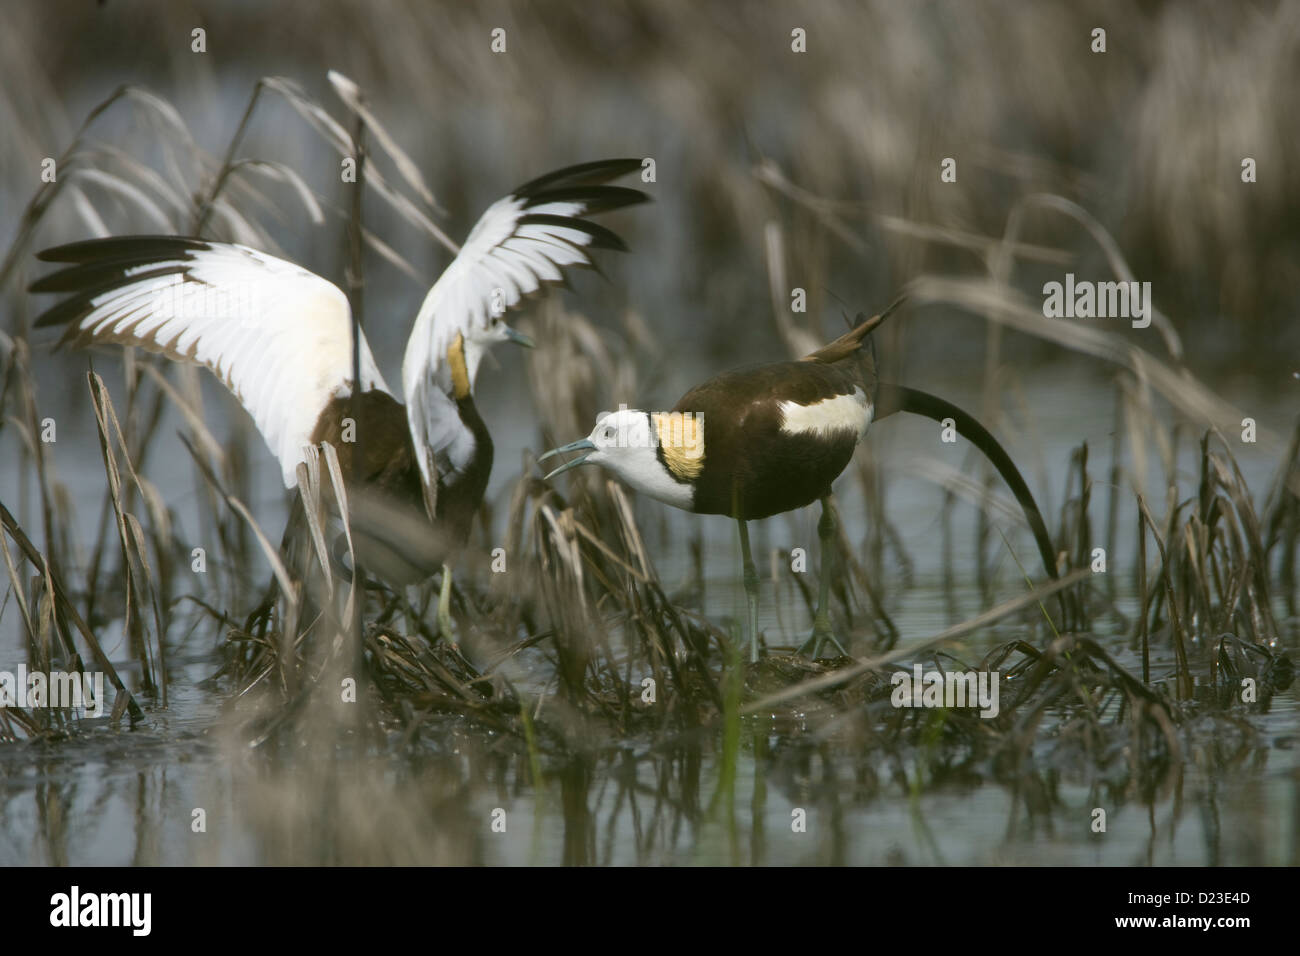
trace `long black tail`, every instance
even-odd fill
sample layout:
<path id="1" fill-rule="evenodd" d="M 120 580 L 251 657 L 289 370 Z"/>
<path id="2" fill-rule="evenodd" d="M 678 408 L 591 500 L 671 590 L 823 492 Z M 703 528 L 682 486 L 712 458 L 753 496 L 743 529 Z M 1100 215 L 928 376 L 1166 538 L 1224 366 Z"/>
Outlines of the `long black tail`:
<path id="1" fill-rule="evenodd" d="M 982 451 L 997 470 L 1020 504 L 1036 541 L 1047 575 L 1053 579 L 1058 578 L 1055 549 L 1042 514 L 1023 477 L 1008 454 L 990 432 L 973 417 L 957 406 L 935 395 L 906 386 L 881 382 L 877 395 L 875 421 L 899 411 L 914 413 L 941 423 L 944 419 L 952 419 L 958 432 Z M 1067 602 L 1063 601 L 1063 611 Z"/>

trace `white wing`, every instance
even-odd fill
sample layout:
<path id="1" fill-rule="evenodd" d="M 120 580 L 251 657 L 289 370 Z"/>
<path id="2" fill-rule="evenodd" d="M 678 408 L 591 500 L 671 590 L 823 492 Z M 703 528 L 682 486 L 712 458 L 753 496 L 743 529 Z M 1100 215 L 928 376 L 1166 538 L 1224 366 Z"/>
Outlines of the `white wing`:
<path id="1" fill-rule="evenodd" d="M 239 245 L 175 237 L 140 236 L 84 241 L 40 252 L 41 260 L 74 264 L 35 283 L 31 291 L 76 293 L 41 316 L 38 326 L 70 324 L 62 342 L 89 344 L 109 342 L 135 346 L 209 367 L 246 407 L 281 466 L 286 488 L 296 484 L 295 471 L 322 412 L 333 398 L 350 395 L 353 363 L 350 307 L 344 293 L 332 283 L 298 266 Z M 362 389 L 388 391 L 363 336 L 360 343 Z"/>
<path id="2" fill-rule="evenodd" d="M 608 181 L 641 169 L 641 159 L 625 159 L 593 162 L 563 169 L 532 181 L 490 206 L 473 228 L 461 250 L 428 293 L 419 312 L 406 349 L 402 372 L 407 409 L 416 446 L 431 448 L 437 456 L 447 452 L 446 442 L 463 439 L 458 418 L 448 422 L 442 417 L 447 407 L 434 392 L 451 393 L 451 378 L 444 359 L 458 332 L 468 341 L 485 334 L 494 316 L 518 307 L 524 298 L 541 290 L 544 285 L 564 282 L 564 267 L 592 267 L 591 250 L 627 248 L 614 233 L 581 217 L 641 202 L 647 197 L 637 190 L 605 185 Z M 476 350 L 466 350 L 471 385 L 477 370 Z M 426 484 L 433 478 L 425 471 Z"/>

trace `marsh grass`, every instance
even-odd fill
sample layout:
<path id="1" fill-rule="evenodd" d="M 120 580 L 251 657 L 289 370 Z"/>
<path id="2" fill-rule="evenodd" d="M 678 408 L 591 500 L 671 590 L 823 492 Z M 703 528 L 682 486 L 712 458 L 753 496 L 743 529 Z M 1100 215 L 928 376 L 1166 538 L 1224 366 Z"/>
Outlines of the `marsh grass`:
<path id="1" fill-rule="evenodd" d="M 991 610 L 923 640 L 901 634 L 890 617 L 888 591 L 910 584 L 910 562 L 888 512 L 886 480 L 867 443 L 838 492 L 867 502 L 866 537 L 840 523 L 833 614 L 857 659 L 813 661 L 774 652 L 754 666 L 740 662 L 736 631 L 709 605 L 701 560 L 684 590 L 664 585 L 627 492 L 595 470 L 576 473 L 562 489 L 545 485 L 526 454 L 504 505 L 505 575 L 492 573 L 493 517 L 485 514 L 456 570 L 452 634 L 439 633 L 434 583 L 397 592 L 359 573 L 342 578 L 332 548 L 339 534 L 352 555 L 344 479 L 328 445 L 300 468 L 290 534 L 260 526 L 249 507 L 244 462 L 263 451 L 255 438 L 221 443 L 207 429 L 194 373 L 128 353 L 124 415 L 94 372 L 86 379 L 105 479 L 95 543 L 76 541 L 52 446 L 43 443 L 29 329 L 20 321 L 3 339 L 0 442 L 22 463 L 18 502 L 0 502 L 6 587 L 0 611 L 25 633 L 28 667 L 101 668 L 118 693 L 113 719 L 143 720 L 168 704 L 169 655 L 194 642 L 218 649 L 213 673 L 240 743 L 282 755 L 303 744 L 328 755 L 292 783 L 300 798 L 356 771 L 349 747 L 435 748 L 450 719 L 516 765 L 532 788 L 558 781 L 566 812 L 588 813 L 580 792 L 595 762 L 672 752 L 651 792 L 689 816 L 721 821 L 733 856 L 739 754 L 771 755 L 772 739 L 852 755 L 868 794 L 881 789 L 877 757 L 914 793 L 968 776 L 982 760 L 1015 788 L 1040 786 L 1030 755 L 1042 747 L 1087 759 L 1092 787 L 1136 785 L 1145 792 L 1172 786 L 1185 755 L 1185 729 L 1203 719 L 1248 720 L 1237 689 L 1242 677 L 1257 678 L 1263 701 L 1290 685 L 1293 638 L 1277 614 L 1297 614 L 1296 552 L 1300 542 L 1300 425 L 1286 446 L 1264 429 L 1260 444 L 1279 453 L 1279 473 L 1259 513 L 1224 436 L 1241 415 L 1188 372 L 1172 324 L 1161 321 L 1160 356 L 1104 330 L 1047 321 L 1012 282 L 1019 260 L 1068 262 L 1067 251 L 1024 238 L 1031 206 L 1084 222 L 1119 277 L 1129 273 L 1116 244 L 1082 209 L 1059 197 L 1033 196 L 1014 210 L 1000 239 L 899 220 L 910 241 L 979 252 L 985 276 L 919 275 L 907 289 L 917 306 L 963 309 L 988 320 L 993 377 L 1002 328 L 1042 338 L 1080 358 L 1115 364 L 1127 460 L 1116 431 L 1099 531 L 1096 454 L 1083 444 L 1073 453 L 1056 513 L 1057 582 L 1039 586 L 1044 570 L 1028 564 L 1025 584 L 1001 580 L 994 565 L 1019 514 L 987 473 L 933 469 L 926 475 L 945 489 L 944 519 L 959 502 L 979 508 L 976 574 Z M 267 93 L 279 94 L 339 155 L 356 155 L 364 135 L 378 154 L 363 164 L 365 192 L 444 245 L 433 194 L 351 81 L 332 73 L 354 131 L 287 79 L 261 80 L 220 162 L 198 150 L 175 109 L 155 95 L 124 87 L 92 112 L 64 156 L 74 172 L 59 184 L 98 183 L 161 224 L 274 248 L 253 211 L 281 206 L 251 185 L 247 173 L 272 171 L 299 208 L 350 235 L 349 282 L 359 323 L 363 248 L 415 275 L 419 271 L 363 226 L 359 198 L 343 212 L 282 164 L 240 157 L 240 142 Z M 610 391 L 634 392 L 653 340 L 636 314 L 624 316 L 621 351 L 588 319 L 549 302 L 530 316 L 542 344 L 528 372 L 541 444 L 583 433 Z M 215 541 L 202 593 L 190 593 L 190 550 L 146 468 L 165 404 L 180 411 L 205 540 Z M 998 717 L 891 707 L 889 672 L 909 664 L 1001 671 L 1008 685 Z M 84 136 L 100 115 L 128 103 L 151 113 L 169 134 L 167 153 L 184 159 L 162 174 Z M 1121 498 L 1137 510 L 1136 615 L 1120 610 L 1115 577 L 1088 570 L 1099 535 L 1113 554 Z M 852 211 L 795 185 L 773 160 L 753 175 L 814 217 L 831 241 L 860 252 Z M 779 305 L 786 274 L 787 226 L 776 216 L 764 228 L 764 248 L 780 335 L 795 356 L 819 341 L 817 324 L 797 325 Z M 77 734 L 77 716 L 61 710 L 0 710 L 0 733 L 9 741 Z M 60 191 L 53 184 L 33 197 L 0 272 L 9 294 Z M 407 858 L 375 833 L 322 861 Z M 700 800 L 700 740 L 720 740 L 720 774 L 712 799 Z M 1180 489 L 1175 446 L 1191 434 L 1201 443 L 1195 489 Z M 771 576 L 782 594 L 798 595 L 810 618 L 815 589 L 775 558 Z M 123 633 L 135 683 L 129 690 L 100 644 L 102 632 Z M 1090 633 L 1099 616 L 1119 623 L 1119 643 L 1142 657 L 1140 669 L 1124 664 L 1112 638 Z M 1061 589 L 1075 595 L 1077 620 L 1052 619 L 1045 598 Z M 356 780 L 327 799 L 364 806 L 375 790 Z M 1011 622 L 1021 636 L 976 649 L 997 621 Z M 1144 497 L 1156 464 L 1169 491 L 1162 508 Z M 590 860 L 590 839 L 575 835 L 565 859 Z M 73 204 L 90 230 L 100 231 L 91 201 Z M 762 768 L 753 795 L 755 817 L 767 796 Z M 638 784 L 620 778 L 617 800 L 634 800 Z M 15 515 L 34 515 L 40 547 Z M 1001 403 L 991 403 L 986 423 L 999 432 Z M 198 170 L 198 181 L 167 181 L 182 169 Z M 355 706 L 340 692 L 355 681 Z"/>

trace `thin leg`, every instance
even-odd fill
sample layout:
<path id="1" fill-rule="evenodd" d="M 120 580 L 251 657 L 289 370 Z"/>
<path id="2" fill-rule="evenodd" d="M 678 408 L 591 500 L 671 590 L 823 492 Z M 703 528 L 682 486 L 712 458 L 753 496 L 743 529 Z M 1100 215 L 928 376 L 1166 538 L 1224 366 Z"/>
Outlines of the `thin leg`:
<path id="1" fill-rule="evenodd" d="M 743 576 L 744 588 L 746 592 L 751 655 L 751 662 L 757 662 L 759 658 L 758 619 L 758 575 L 752 556 L 746 522 L 742 519 L 738 519 L 743 566 Z"/>
<path id="2" fill-rule="evenodd" d="M 835 522 L 833 512 L 828 498 L 821 498 L 821 515 L 818 525 L 821 556 L 821 567 L 818 602 L 812 635 L 800 649 L 800 653 L 809 653 L 814 658 L 819 657 L 824 644 L 828 641 L 836 647 L 842 656 L 847 656 L 847 652 L 833 634 L 829 611 L 829 591 L 835 555 Z"/>
<path id="3" fill-rule="evenodd" d="M 442 576 L 440 588 L 437 617 L 440 635 L 451 644 L 452 641 L 453 627 L 451 615 L 451 594 L 452 574 L 450 566 L 444 563 L 442 567 Z"/>
<path id="4" fill-rule="evenodd" d="M 291 572 L 291 579 L 296 580 L 302 578 L 302 570 L 295 556 L 298 550 L 295 546 L 306 527 L 304 504 L 301 495 L 294 494 L 290 514 L 283 533 L 279 552 L 285 565 Z M 271 618 L 280 595 L 280 588 L 277 577 L 272 573 L 260 602 L 246 618 L 244 628 L 246 633 L 264 636 L 271 623 Z"/>
<path id="5" fill-rule="evenodd" d="M 259 636 L 263 636 L 270 625 L 270 621 L 276 605 L 280 592 L 278 581 L 273 574 L 260 602 L 248 615 L 245 620 L 244 627 L 245 633 Z"/>

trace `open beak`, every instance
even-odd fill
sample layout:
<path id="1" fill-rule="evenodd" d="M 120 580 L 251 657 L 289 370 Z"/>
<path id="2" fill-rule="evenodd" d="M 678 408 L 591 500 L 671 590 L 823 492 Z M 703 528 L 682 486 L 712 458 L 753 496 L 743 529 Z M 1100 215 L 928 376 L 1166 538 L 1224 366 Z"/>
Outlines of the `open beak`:
<path id="1" fill-rule="evenodd" d="M 584 464 L 589 456 L 595 449 L 595 445 L 588 439 L 582 439 L 549 451 L 539 457 L 538 462 L 560 454 L 576 451 L 586 451 L 587 454 L 562 465 L 545 476 L 544 480 L 549 480 L 566 471 Z"/>
<path id="2" fill-rule="evenodd" d="M 536 343 L 528 336 L 506 325 L 505 332 L 508 340 L 525 348 L 534 348 Z"/>

